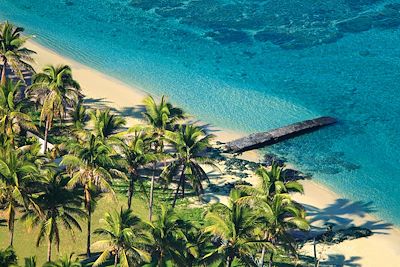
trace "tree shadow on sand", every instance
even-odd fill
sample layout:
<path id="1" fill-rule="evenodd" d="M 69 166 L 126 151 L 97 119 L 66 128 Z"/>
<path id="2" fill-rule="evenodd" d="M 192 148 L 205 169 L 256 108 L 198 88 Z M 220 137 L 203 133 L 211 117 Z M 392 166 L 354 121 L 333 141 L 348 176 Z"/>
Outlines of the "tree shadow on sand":
<path id="1" fill-rule="evenodd" d="M 343 255 L 337 254 L 331 254 L 333 255 L 328 255 L 328 259 L 322 262 L 321 261 L 319 266 L 336 266 L 357 267 L 361 266 L 361 264 L 357 263 L 361 258 L 362 257 L 354 256 L 349 257 L 351 258 L 347 258 Z"/>
<path id="2" fill-rule="evenodd" d="M 360 227 L 367 228 L 373 231 L 374 234 L 388 234 L 383 230 L 388 230 L 392 228 L 392 224 L 385 222 L 381 220 L 366 220 L 364 223 L 356 225 L 356 223 L 353 218 L 350 218 L 349 215 L 354 215 L 360 218 L 365 218 L 369 214 L 376 212 L 376 208 L 373 206 L 373 202 L 352 201 L 348 199 L 339 198 L 335 200 L 335 202 L 322 209 L 316 207 L 308 204 L 303 204 L 307 212 L 310 221 L 312 225 L 325 225 L 332 224 L 336 228 L 347 228 L 355 226 Z"/>
<path id="3" fill-rule="evenodd" d="M 117 114 L 125 118 L 128 117 L 136 119 L 140 119 L 142 120 L 144 119 L 143 112 L 145 112 L 145 106 L 143 105 L 135 105 L 131 107 L 125 107 L 121 109 L 118 109 L 111 107 L 112 102 L 111 102 L 104 98 L 85 98 L 84 103 L 85 105 L 90 107 L 91 108 L 105 109 L 109 109 L 116 114 Z"/>

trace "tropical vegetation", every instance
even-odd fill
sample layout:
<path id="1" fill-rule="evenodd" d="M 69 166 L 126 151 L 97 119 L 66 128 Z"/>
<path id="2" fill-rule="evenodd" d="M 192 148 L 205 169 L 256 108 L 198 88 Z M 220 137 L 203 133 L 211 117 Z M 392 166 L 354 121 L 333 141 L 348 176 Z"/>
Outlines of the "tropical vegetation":
<path id="1" fill-rule="evenodd" d="M 210 179 L 210 172 L 217 173 L 222 172 L 215 157 L 214 138 L 205 127 L 189 122 L 182 109 L 175 107 L 163 96 L 159 100 L 150 96 L 144 99 L 143 124 L 130 125 L 114 110 L 94 106 L 87 103 L 79 84 L 73 77 L 73 71 L 68 65 L 48 65 L 36 74 L 30 64 L 34 52 L 24 47 L 27 38 L 22 29 L 7 22 L 0 24 L 0 55 L 2 67 L 0 93 L 0 234 L 7 233 L 7 241 L 0 245 L 0 266 L 38 266 L 39 262 L 49 266 L 228 266 L 262 266 L 267 263 L 272 266 L 283 257 L 295 260 L 298 255 L 298 245 L 292 235 L 293 231 L 307 231 L 309 227 L 303 207 L 291 199 L 291 192 L 303 192 L 301 184 L 286 178 L 283 169 L 274 164 L 270 167 L 261 167 L 254 173 L 262 181 L 258 187 L 244 184 L 235 185 L 225 203 L 208 204 L 203 198 Z M 37 248 L 24 259 L 19 259 L 16 251 L 15 235 L 34 240 Z M 74 254 L 66 254 L 62 249 L 72 243 Z M 32 81 L 25 81 L 22 73 L 33 73 Z M 43 242 L 46 249 L 46 255 L 38 254 Z"/>

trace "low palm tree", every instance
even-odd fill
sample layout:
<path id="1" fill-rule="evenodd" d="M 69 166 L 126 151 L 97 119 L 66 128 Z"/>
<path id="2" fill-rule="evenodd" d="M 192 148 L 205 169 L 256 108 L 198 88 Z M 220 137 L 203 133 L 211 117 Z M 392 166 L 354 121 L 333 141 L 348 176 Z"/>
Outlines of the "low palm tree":
<path id="1" fill-rule="evenodd" d="M 87 214 L 88 221 L 87 228 L 87 257 L 90 257 L 91 217 L 93 210 L 93 195 L 97 192 L 110 192 L 114 195 L 114 192 L 110 184 L 114 174 L 119 174 L 117 170 L 113 168 L 115 164 L 110 156 L 112 149 L 101 140 L 100 140 L 93 135 L 89 135 L 89 139 L 81 142 L 79 141 L 71 145 L 71 150 L 72 154 L 65 155 L 60 165 L 65 165 L 72 177 L 68 184 L 71 188 L 80 185 L 83 187 L 84 203 Z"/>
<path id="2" fill-rule="evenodd" d="M 75 108 L 72 112 L 71 116 L 72 122 L 72 127 L 73 133 L 77 134 L 82 131 L 83 131 L 86 125 L 88 118 L 88 113 L 86 107 L 83 105 L 81 100 L 79 101 L 78 101 Z"/>
<path id="3" fill-rule="evenodd" d="M 296 253 L 295 241 L 290 234 L 290 230 L 297 229 L 307 231 L 310 229 L 309 224 L 305 218 L 305 211 L 301 206 L 291 200 L 291 197 L 287 194 L 275 194 L 272 200 L 264 201 L 261 199 L 255 202 L 254 208 L 258 216 L 258 221 L 262 230 L 264 231 L 264 238 L 275 247 L 280 246 L 294 254 Z M 269 266 L 272 267 L 273 262 L 274 250 L 271 250 L 269 261 Z M 263 266 L 266 249 L 266 247 L 263 247 L 261 258 L 261 266 Z"/>
<path id="4" fill-rule="evenodd" d="M 19 81 L 14 83 L 13 81 L 9 81 L 5 84 L 0 86 L 0 126 L 1 132 L 8 136 L 14 145 L 14 138 L 20 134 L 22 129 L 29 130 L 37 130 L 30 116 L 22 111 L 27 107 L 27 103 L 25 99 L 21 99 L 20 92 L 21 82 Z"/>
<path id="5" fill-rule="evenodd" d="M 32 257 L 28 257 L 24 258 L 24 267 L 37 267 L 37 263 L 36 258 L 35 256 L 30 256 Z"/>
<path id="6" fill-rule="evenodd" d="M 76 256 L 75 258 L 73 253 L 69 254 L 71 255 L 65 255 L 59 258 L 57 261 L 53 262 L 48 262 L 43 265 L 43 267 L 81 267 L 82 265 L 77 258 Z"/>
<path id="7" fill-rule="evenodd" d="M 205 263 L 217 262 L 218 260 L 221 264 L 225 263 L 227 267 L 231 267 L 235 259 L 245 266 L 257 266 L 254 259 L 253 255 L 257 248 L 266 244 L 265 240 L 258 240 L 255 234 L 257 225 L 256 222 L 256 218 L 249 207 L 236 202 L 241 196 L 238 190 L 233 189 L 230 194 L 229 206 L 220 203 L 213 205 L 210 210 L 206 214 L 205 218 L 206 224 L 204 231 L 213 235 L 218 238 L 217 248 L 212 251 L 203 257 Z"/>
<path id="8" fill-rule="evenodd" d="M 97 110 L 88 112 L 91 119 L 91 123 L 93 124 L 93 134 L 98 137 L 104 140 L 108 139 L 120 131 L 122 127 L 127 123 L 124 118 L 115 114 L 112 114 L 110 109 L 101 110 L 97 109 Z"/>
<path id="9" fill-rule="evenodd" d="M 39 172 L 36 165 L 28 161 L 27 161 L 21 150 L 15 149 L 11 146 L 0 148 L 0 203 L 4 203 L 4 206 L 10 237 L 9 243 L 11 247 L 13 244 L 16 213 L 17 208 L 23 206 L 26 208 L 34 203 L 30 190 L 31 186 L 35 181 Z"/>
<path id="10" fill-rule="evenodd" d="M 184 198 L 186 182 L 189 182 L 197 195 L 200 196 L 204 191 L 202 182 L 209 180 L 207 173 L 203 169 L 201 165 L 208 165 L 218 169 L 214 163 L 212 158 L 207 156 L 207 149 L 211 147 L 210 141 L 214 136 L 206 134 L 201 128 L 191 125 L 181 125 L 178 131 L 174 132 L 168 131 L 165 136 L 167 141 L 172 145 L 175 150 L 174 159 L 166 167 L 163 171 L 162 176 L 170 182 L 174 177 L 178 177 L 178 184 L 176 189 L 172 206 L 174 207 L 180 190 L 182 187 L 182 198 Z"/>
<path id="11" fill-rule="evenodd" d="M 263 238 L 268 240 L 275 245 L 277 245 L 272 238 L 268 238 L 271 236 L 271 228 L 274 232 L 279 222 L 286 225 L 287 230 L 295 228 L 306 230 L 310 227 L 304 217 L 304 211 L 300 206 L 292 202 L 289 195 L 282 193 L 295 192 L 303 192 L 303 187 L 298 181 L 286 181 L 283 174 L 283 168 L 279 167 L 277 164 L 273 163 L 270 171 L 264 167 L 260 167 L 256 172 L 257 176 L 260 178 L 261 184 L 257 187 L 245 185 L 237 185 L 236 188 L 247 195 L 242 196 L 239 202 L 248 204 L 260 215 L 259 219 L 262 221 L 261 226 L 263 233 Z M 267 247 L 265 245 L 262 250 L 260 262 L 262 267 L 264 264 L 264 259 Z M 285 243 L 293 250 L 292 242 L 290 237 L 287 233 L 283 238 L 289 242 Z M 271 260 L 273 256 L 273 251 L 271 251 Z M 289 224 L 293 227 L 288 228 Z"/>
<path id="12" fill-rule="evenodd" d="M 33 61 L 32 55 L 36 53 L 35 52 L 24 47 L 25 43 L 29 37 L 25 36 L 22 36 L 24 29 L 20 27 L 17 27 L 7 21 L 0 24 L 0 58 L 2 62 L 2 66 L 1 85 L 5 85 L 7 76 L 6 75 L 6 71 L 9 66 L 23 81 L 24 78 L 21 70 L 28 70 L 34 73 L 34 70 L 29 63 Z"/>
<path id="13" fill-rule="evenodd" d="M 44 68 L 42 72 L 34 75 L 32 79 L 32 85 L 27 89 L 26 93 L 38 102 L 41 106 L 40 122 L 45 122 L 44 145 L 44 151 L 47 151 L 48 133 L 52 126 L 54 119 L 58 119 L 62 122 L 66 116 L 68 109 L 74 108 L 76 104 L 81 96 L 80 91 L 80 85 L 73 78 L 71 68 L 66 65 L 53 66 L 49 65 Z"/>
<path id="14" fill-rule="evenodd" d="M 139 173 L 140 169 L 157 159 L 157 155 L 151 150 L 151 144 L 153 140 L 145 131 L 135 131 L 132 137 L 127 138 L 121 142 L 119 146 L 120 148 L 119 150 L 124 160 L 124 164 L 126 169 L 127 169 L 129 181 L 128 196 L 128 209 L 131 209 L 131 206 L 134 189 L 135 182 L 140 181 L 140 175 Z M 152 193 L 151 195 L 150 206 L 152 206 Z"/>
<path id="15" fill-rule="evenodd" d="M 114 258 L 114 266 L 116 267 L 119 263 L 121 267 L 137 266 L 144 262 L 150 261 L 150 255 L 145 249 L 149 242 L 148 236 L 146 235 L 143 227 L 144 225 L 140 219 L 132 213 L 130 209 L 122 209 L 118 212 L 106 213 L 104 219 L 102 220 L 104 227 L 96 229 L 93 233 L 105 237 L 105 239 L 98 241 L 93 244 L 93 247 L 100 246 L 103 252 L 92 266 L 98 266 L 105 262 L 110 256 Z"/>
<path id="16" fill-rule="evenodd" d="M 275 194 L 296 192 L 303 193 L 303 186 L 297 181 L 288 181 L 285 176 L 285 171 L 283 167 L 279 167 L 276 163 L 272 163 L 271 169 L 269 170 L 262 166 L 256 170 L 256 174 L 261 182 L 261 187 L 255 188 L 250 186 L 242 185 L 237 187 L 253 196 L 259 195 L 264 197 L 266 196 L 272 199 Z"/>
<path id="17" fill-rule="evenodd" d="M 168 266 L 166 262 L 172 262 L 176 266 L 187 266 L 184 253 L 186 249 L 184 234 L 181 227 L 184 223 L 176 214 L 173 210 L 168 208 L 164 205 L 161 205 L 158 215 L 155 221 L 147 223 L 149 224 L 152 242 L 150 252 L 151 250 L 151 266 L 158 266 L 156 267 Z"/>
<path id="18" fill-rule="evenodd" d="M 80 208 L 82 201 L 80 195 L 77 190 L 67 188 L 67 184 L 70 179 L 59 172 L 48 170 L 47 169 L 43 183 L 41 187 L 41 191 L 35 199 L 40 211 L 32 210 L 27 210 L 20 220 L 26 221 L 29 228 L 38 227 L 39 230 L 36 242 L 36 246 L 39 246 L 44 239 L 46 239 L 48 248 L 47 253 L 47 262 L 51 262 L 52 248 L 53 243 L 59 252 L 60 238 L 60 228 L 62 227 L 70 233 L 73 237 L 75 236 L 74 228 L 80 231 L 82 230 L 77 219 L 85 216 L 84 211 Z"/>
<path id="19" fill-rule="evenodd" d="M 15 265 L 16 267 L 17 263 L 17 257 L 15 252 L 11 245 L 5 249 L 4 250 L 0 250 L 0 266 L 4 266 L 6 267 Z"/>

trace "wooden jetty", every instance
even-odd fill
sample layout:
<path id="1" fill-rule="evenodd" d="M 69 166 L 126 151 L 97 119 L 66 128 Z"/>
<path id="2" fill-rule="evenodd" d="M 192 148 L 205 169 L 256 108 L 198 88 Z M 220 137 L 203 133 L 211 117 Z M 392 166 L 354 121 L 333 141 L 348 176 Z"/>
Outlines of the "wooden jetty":
<path id="1" fill-rule="evenodd" d="M 316 130 L 322 127 L 336 123 L 338 121 L 334 118 L 330 117 L 319 117 L 311 120 L 307 120 L 265 132 L 251 134 L 243 138 L 231 141 L 225 144 L 225 149 L 227 152 L 236 153 L 242 152 L 254 149 L 260 148 L 291 138 Z"/>

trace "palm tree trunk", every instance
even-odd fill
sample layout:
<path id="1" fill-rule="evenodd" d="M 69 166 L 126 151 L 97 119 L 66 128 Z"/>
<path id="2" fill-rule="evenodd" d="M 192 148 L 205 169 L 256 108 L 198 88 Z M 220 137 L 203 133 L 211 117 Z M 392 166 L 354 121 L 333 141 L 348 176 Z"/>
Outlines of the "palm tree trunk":
<path id="1" fill-rule="evenodd" d="M 180 187 L 184 182 L 184 175 L 185 167 L 184 167 L 181 173 L 180 179 L 178 185 L 177 189 L 176 190 L 172 206 L 173 209 L 175 206 L 179 191 Z"/>
<path id="2" fill-rule="evenodd" d="M 182 199 L 184 199 L 185 195 L 185 183 L 183 180 L 182 185 Z"/>
<path id="3" fill-rule="evenodd" d="M 131 207 L 132 199 L 133 195 L 133 191 L 134 183 L 133 174 L 131 174 L 131 178 L 129 182 L 128 195 L 128 208 L 130 211 Z"/>
<path id="4" fill-rule="evenodd" d="M 269 267 L 272 267 L 273 265 L 273 254 L 272 251 L 270 256 L 269 263 Z"/>
<path id="5" fill-rule="evenodd" d="M 234 259 L 234 256 L 229 256 L 227 260 L 227 267 L 231 267 Z"/>
<path id="6" fill-rule="evenodd" d="M 10 233 L 10 241 L 9 241 L 11 248 L 13 246 L 14 232 L 14 227 L 9 231 Z"/>
<path id="7" fill-rule="evenodd" d="M 313 240 L 313 244 L 314 260 L 314 266 L 317 267 L 318 267 L 317 251 L 316 237 L 315 239 L 315 236 Z"/>
<path id="8" fill-rule="evenodd" d="M 7 63 L 7 59 L 5 58 L 3 58 L 3 65 L 2 70 L 1 81 L 1 85 L 5 85 L 6 83 L 6 75 Z"/>
<path id="9" fill-rule="evenodd" d="M 263 246 L 260 260 L 260 264 L 258 264 L 262 267 L 264 267 L 264 261 L 266 249 L 266 246 Z M 264 235 L 264 240 L 266 240 L 268 236 L 268 234 L 266 231 Z"/>
<path id="10" fill-rule="evenodd" d="M 48 238 L 48 243 L 47 258 L 47 262 L 50 262 L 51 260 L 52 247 L 51 246 L 52 244 L 50 238 Z"/>
<path id="11" fill-rule="evenodd" d="M 151 181 L 150 195 L 149 204 L 149 221 L 151 222 L 152 220 L 153 206 L 154 192 L 155 176 L 156 162 L 154 162 L 153 169 L 153 173 Z"/>
<path id="12" fill-rule="evenodd" d="M 13 246 L 14 235 L 15 221 L 15 211 L 12 202 L 11 203 L 9 206 L 8 217 L 8 223 L 10 238 L 9 242 L 11 247 L 12 246 Z"/>
<path id="13" fill-rule="evenodd" d="M 44 144 L 44 153 L 47 152 L 48 138 L 48 133 L 50 124 L 50 120 L 48 119 L 46 119 L 45 129 Z"/>
<path id="14" fill-rule="evenodd" d="M 118 254 L 116 251 L 114 259 L 114 267 L 117 267 L 118 261 Z"/>
<path id="15" fill-rule="evenodd" d="M 87 258 L 90 258 L 91 254 L 90 248 L 91 242 L 91 210 L 90 195 L 88 185 L 85 185 L 85 201 L 86 207 L 88 214 L 87 234 L 87 248 L 86 252 Z"/>

